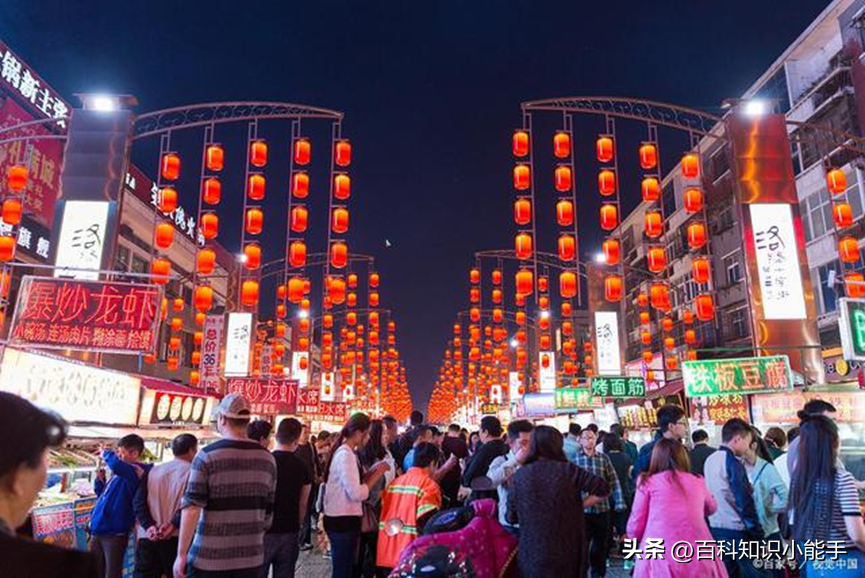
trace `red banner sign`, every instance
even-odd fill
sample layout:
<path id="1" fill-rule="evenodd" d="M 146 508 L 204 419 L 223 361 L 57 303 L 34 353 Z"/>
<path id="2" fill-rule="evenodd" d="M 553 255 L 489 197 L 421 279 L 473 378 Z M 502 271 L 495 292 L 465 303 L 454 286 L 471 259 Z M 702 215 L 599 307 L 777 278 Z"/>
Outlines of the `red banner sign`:
<path id="1" fill-rule="evenodd" d="M 298 382 L 294 380 L 255 378 L 244 378 L 228 378 L 226 393 L 235 393 L 244 396 L 251 404 L 253 413 L 265 415 L 288 414 L 296 413 L 298 398 Z"/>
<path id="2" fill-rule="evenodd" d="M 809 400 L 820 399 L 830 403 L 835 406 L 837 410 L 835 421 L 839 423 L 862 423 L 865 419 L 865 391 L 848 390 L 846 391 L 811 391 L 807 392 L 797 391 L 777 394 L 754 396 L 752 403 L 756 424 L 791 424 L 798 423 L 797 413 Z"/>
<path id="3" fill-rule="evenodd" d="M 311 418 L 311 419 L 319 421 L 324 421 L 336 423 L 343 423 L 347 417 L 347 404 L 344 402 L 320 402 L 316 412 Z"/>
<path id="4" fill-rule="evenodd" d="M 298 414 L 314 414 L 318 412 L 318 408 L 320 401 L 320 391 L 316 388 L 300 388 L 298 392 L 297 408 L 296 410 Z"/>
<path id="5" fill-rule="evenodd" d="M 133 354 L 153 351 L 158 335 L 159 312 L 162 289 L 156 286 L 124 283 L 73 280 L 26 276 L 22 281 L 11 330 L 11 343 L 50 348 L 77 349 Z"/>

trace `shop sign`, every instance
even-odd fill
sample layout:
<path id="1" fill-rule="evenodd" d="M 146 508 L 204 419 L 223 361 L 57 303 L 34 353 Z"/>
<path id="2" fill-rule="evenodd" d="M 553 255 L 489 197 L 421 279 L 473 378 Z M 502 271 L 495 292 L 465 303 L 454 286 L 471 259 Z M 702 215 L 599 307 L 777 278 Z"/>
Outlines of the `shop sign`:
<path id="1" fill-rule="evenodd" d="M 811 391 L 805 392 L 797 391 L 754 397 L 751 403 L 756 423 L 761 424 L 792 424 L 800 422 L 796 413 L 802 409 L 807 402 L 814 399 L 820 399 L 830 403 L 837 409 L 835 421 L 841 423 L 865 423 L 865 392 L 857 390 L 850 391 L 820 392 Z"/>
<path id="2" fill-rule="evenodd" d="M 68 549 L 74 549 L 76 545 L 75 518 L 72 501 L 50 506 L 34 508 L 31 513 L 34 540 L 47 543 Z"/>
<path id="3" fill-rule="evenodd" d="M 81 281 L 25 276 L 22 281 L 10 332 L 10 343 L 57 349 L 79 349 L 127 354 L 137 354 L 153 351 L 158 334 L 159 313 L 162 290 L 158 286 L 112 282 Z"/>
<path id="4" fill-rule="evenodd" d="M 252 334 L 252 313 L 229 313 L 228 316 L 226 345 L 225 376 L 245 376 L 249 374 L 250 347 Z"/>
<path id="5" fill-rule="evenodd" d="M 638 398 L 645 397 L 646 391 L 646 385 L 645 380 L 641 377 L 628 377 L 624 376 L 610 377 L 603 376 L 601 377 L 592 377 L 590 381 L 591 395 L 603 398 Z"/>
<path id="6" fill-rule="evenodd" d="M 501 410 L 506 408 L 506 406 L 503 406 L 498 403 L 483 403 L 480 407 L 480 413 L 484 415 L 498 415 Z"/>
<path id="7" fill-rule="evenodd" d="M 756 254 L 756 266 L 758 272 L 764 318 L 768 320 L 806 319 L 806 311 L 803 286 L 791 206 L 785 203 L 749 204 Z"/>
<path id="8" fill-rule="evenodd" d="M 35 112 L 47 118 L 60 118 L 68 116 L 70 112 L 69 105 L 60 97 L 58 93 L 45 82 L 5 44 L 0 41 L 0 85 Z M 56 124 L 62 128 L 66 127 L 66 120 L 58 120 Z"/>
<path id="9" fill-rule="evenodd" d="M 213 398 L 209 397 L 190 395 L 182 393 L 146 390 L 143 398 L 139 421 L 139 425 L 205 425 L 209 420 L 213 405 Z"/>
<path id="10" fill-rule="evenodd" d="M 96 499 L 91 497 L 77 500 L 73 503 L 74 515 L 74 521 L 76 537 L 76 549 L 80 551 L 87 551 L 88 547 L 90 523 L 92 512 L 95 507 Z"/>
<path id="11" fill-rule="evenodd" d="M 718 425 L 722 425 L 731 418 L 739 418 L 749 422 L 750 420 L 747 397 L 742 394 L 730 394 L 726 395 L 720 395 L 699 397 L 690 399 L 691 411 L 691 417 L 700 425 L 711 423 Z"/>
<path id="12" fill-rule="evenodd" d="M 593 397 L 590 389 L 586 388 L 565 387 L 555 390 L 555 410 L 578 410 L 599 408 L 603 407 L 603 399 Z"/>
<path id="13" fill-rule="evenodd" d="M 643 405 L 620 406 L 618 409 L 619 418 L 622 425 L 628 429 L 649 429 L 657 426 L 656 414 L 655 409 L 649 404 L 650 408 Z"/>
<path id="14" fill-rule="evenodd" d="M 829 358 L 824 358 L 824 370 L 827 382 L 855 382 L 859 380 L 863 372 L 863 363 L 860 361 L 846 360 L 838 356 L 834 356 Z"/>
<path id="15" fill-rule="evenodd" d="M 683 363 L 683 379 L 687 396 L 693 397 L 739 393 L 747 394 L 758 393 L 768 393 L 793 389 L 793 381 L 788 356 L 782 355 L 764 357 L 687 361 Z"/>
<path id="16" fill-rule="evenodd" d="M 263 415 L 292 414 L 296 413 L 298 385 L 296 380 L 256 378 L 231 378 L 227 380 L 226 387 L 227 393 L 235 393 L 243 396 L 249 401 L 253 413 Z"/>
<path id="17" fill-rule="evenodd" d="M 203 336 L 199 369 L 200 376 L 199 387 L 207 391 L 212 390 L 219 391 L 219 365 L 223 330 L 225 323 L 224 315 L 208 315 L 203 326 Z"/>
<path id="18" fill-rule="evenodd" d="M 264 377 L 269 377 L 272 375 L 273 361 L 273 347 L 269 344 L 264 344 L 261 348 L 259 367 L 259 374 Z"/>
<path id="19" fill-rule="evenodd" d="M 620 375 L 622 371 L 621 351 L 619 337 L 618 314 L 614 311 L 595 311 L 594 318 L 598 373 L 600 375 Z"/>
<path id="20" fill-rule="evenodd" d="M 137 422 L 139 405 L 140 379 L 129 375 L 10 348 L 6 348 L 0 368 L 0 390 L 14 393 L 41 407 L 57 412 L 69 423 L 84 422 L 135 426 Z"/>
<path id="21" fill-rule="evenodd" d="M 302 415 L 313 414 L 317 413 L 319 404 L 319 390 L 314 388 L 300 388 L 298 391 L 296 413 Z"/>
<path id="22" fill-rule="evenodd" d="M 347 419 L 348 408 L 346 402 L 319 402 L 317 410 L 311 417 L 312 420 L 336 423 L 342 423 Z"/>
<path id="23" fill-rule="evenodd" d="M 840 316 L 839 326 L 844 359 L 861 361 L 865 359 L 865 299 L 840 298 L 839 302 Z"/>
<path id="24" fill-rule="evenodd" d="M 54 276 L 86 280 L 95 280 L 99 278 L 99 272 L 102 267 L 105 250 L 108 243 L 108 223 L 112 203 L 107 201 L 86 201 L 70 200 L 64 202 L 55 262 Z"/>
<path id="25" fill-rule="evenodd" d="M 130 167 L 131 172 L 126 175 L 125 184 L 127 189 L 138 198 L 145 203 L 149 202 L 154 208 L 158 207 L 159 187 L 135 167 Z M 181 233 L 186 236 L 193 242 L 197 241 L 200 246 L 204 246 L 205 238 L 196 223 L 196 212 L 188 210 L 179 204 L 173 212 L 163 215 Z"/>
<path id="26" fill-rule="evenodd" d="M 525 412 L 526 416 L 545 416 L 554 415 L 556 411 L 555 395 L 552 391 L 548 393 L 526 393 L 523 397 Z"/>

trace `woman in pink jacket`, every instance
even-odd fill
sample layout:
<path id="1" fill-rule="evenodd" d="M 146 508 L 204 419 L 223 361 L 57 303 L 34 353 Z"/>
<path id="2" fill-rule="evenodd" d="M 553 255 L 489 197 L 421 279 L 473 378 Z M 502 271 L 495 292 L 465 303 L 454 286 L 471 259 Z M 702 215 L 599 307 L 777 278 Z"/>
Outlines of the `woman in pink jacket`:
<path id="1" fill-rule="evenodd" d="M 680 441 L 663 438 L 656 443 L 652 453 L 649 470 L 640 477 L 627 527 L 627 536 L 638 540 L 643 559 L 635 559 L 634 578 L 726 578 L 728 574 L 712 548 L 713 538 L 704 518 L 716 511 L 717 505 L 702 477 L 691 474 L 688 452 Z M 663 541 L 663 558 L 646 559 L 646 544 L 649 539 Z M 707 555 L 710 559 L 698 560 L 698 548 Z M 707 541 L 703 546 L 699 541 Z"/>

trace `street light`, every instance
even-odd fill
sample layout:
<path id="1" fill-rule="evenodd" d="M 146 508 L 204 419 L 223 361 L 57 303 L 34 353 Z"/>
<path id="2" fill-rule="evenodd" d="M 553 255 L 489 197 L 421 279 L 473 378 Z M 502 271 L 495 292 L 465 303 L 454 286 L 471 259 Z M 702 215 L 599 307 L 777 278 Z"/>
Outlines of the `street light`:
<path id="1" fill-rule="evenodd" d="M 603 252 L 596 252 L 594 256 L 594 261 L 597 263 L 605 263 L 606 259 L 606 258 Z"/>

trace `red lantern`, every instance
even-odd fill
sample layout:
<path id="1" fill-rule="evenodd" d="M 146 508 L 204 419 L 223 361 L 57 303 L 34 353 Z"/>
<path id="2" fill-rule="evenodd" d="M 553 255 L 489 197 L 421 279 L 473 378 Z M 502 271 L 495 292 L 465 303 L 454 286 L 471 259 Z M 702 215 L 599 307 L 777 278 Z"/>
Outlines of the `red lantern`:
<path id="1" fill-rule="evenodd" d="M 212 239 L 216 238 L 218 234 L 219 222 L 218 216 L 214 213 L 205 213 L 201 219 L 201 232 L 205 239 Z"/>
<path id="2" fill-rule="evenodd" d="M 532 238 L 530 234 L 526 233 L 520 233 L 515 238 L 515 252 L 518 259 L 525 260 L 530 258 L 532 254 Z"/>
<path id="3" fill-rule="evenodd" d="M 605 277 L 605 300 L 612 302 L 617 302 L 621 300 L 622 296 L 622 291 L 623 285 L 621 277 L 616 275 L 610 275 Z"/>
<path id="4" fill-rule="evenodd" d="M 7 185 L 10 190 L 14 192 L 21 192 L 26 186 L 28 175 L 28 170 L 26 166 L 20 165 L 12 165 L 7 172 Z"/>
<path id="5" fill-rule="evenodd" d="M 380 277 L 378 273 L 371 273 L 369 277 L 369 286 L 373 288 L 377 288 L 379 286 L 380 282 Z"/>
<path id="6" fill-rule="evenodd" d="M 528 155 L 529 151 L 529 146 L 530 140 L 528 131 L 523 130 L 516 130 L 513 135 L 512 142 L 512 151 L 514 156 L 519 157 L 524 157 Z"/>
<path id="7" fill-rule="evenodd" d="M 642 180 L 641 185 L 642 198 L 646 202 L 656 202 L 660 197 L 661 191 L 661 187 L 658 179 L 654 177 L 647 177 Z"/>
<path id="8" fill-rule="evenodd" d="M 268 149 L 267 144 L 263 141 L 259 140 L 257 141 L 253 141 L 250 146 L 250 163 L 257 167 L 264 167 L 267 163 Z"/>
<path id="9" fill-rule="evenodd" d="M 848 273 L 843 276 L 846 284 L 846 293 L 848 297 L 855 298 L 862 297 L 865 293 L 865 274 L 852 272 L 854 273 Z"/>
<path id="10" fill-rule="evenodd" d="M 695 282 L 699 284 L 705 284 L 709 282 L 711 274 L 711 268 L 709 259 L 704 257 L 693 259 L 691 266 L 692 272 L 692 276 Z"/>
<path id="11" fill-rule="evenodd" d="M 246 232 L 252 235 L 256 235 L 261 233 L 263 229 L 263 213 L 261 209 L 257 208 L 251 208 L 247 210 L 245 222 L 245 226 Z"/>
<path id="12" fill-rule="evenodd" d="M 858 243 L 856 239 L 848 236 L 840 239 L 838 243 L 840 258 L 842 262 L 849 263 L 854 263 L 858 261 L 860 257 Z"/>
<path id="13" fill-rule="evenodd" d="M 16 243 L 15 237 L 6 235 L 2 235 L 0 238 L 0 261 L 5 262 L 11 261 L 14 258 Z"/>
<path id="14" fill-rule="evenodd" d="M 653 283 L 650 287 L 651 304 L 654 308 L 662 310 L 668 310 L 670 307 L 669 289 L 667 285 L 662 283 Z"/>
<path id="15" fill-rule="evenodd" d="M 516 164 L 513 170 L 513 180 L 514 188 L 518 190 L 526 190 L 530 188 L 531 179 L 530 168 L 528 164 Z"/>
<path id="16" fill-rule="evenodd" d="M 348 260 L 348 248 L 345 242 L 338 241 L 333 243 L 331 246 L 331 265 L 335 268 L 340 269 L 346 267 Z"/>
<path id="17" fill-rule="evenodd" d="M 647 294 L 642 292 L 640 293 L 639 293 L 637 298 L 638 304 L 641 307 L 647 307 L 649 304 L 649 298 Z"/>
<path id="18" fill-rule="evenodd" d="M 699 156 L 694 153 L 688 153 L 683 156 L 681 163 L 682 176 L 687 179 L 693 179 L 699 177 L 700 161 Z"/>
<path id="19" fill-rule="evenodd" d="M 215 205 L 219 203 L 221 199 L 221 181 L 216 177 L 206 178 L 203 184 L 202 198 L 205 203 L 211 205 Z"/>
<path id="20" fill-rule="evenodd" d="M 281 319 L 286 317 L 287 313 L 287 308 L 285 304 L 281 303 L 280 303 L 275 306 L 277 307 L 276 308 L 275 313 L 277 318 Z"/>
<path id="21" fill-rule="evenodd" d="M 614 159 L 614 142 L 612 136 L 602 136 L 598 138 L 596 145 L 596 150 L 597 160 L 602 163 L 608 163 Z"/>
<path id="22" fill-rule="evenodd" d="M 712 296 L 708 294 L 698 295 L 695 301 L 696 303 L 696 315 L 698 320 L 703 321 L 707 321 L 714 318 L 714 305 Z"/>
<path id="23" fill-rule="evenodd" d="M 174 228 L 171 224 L 163 222 L 157 225 L 155 231 L 155 241 L 157 246 L 162 249 L 168 249 L 173 243 Z"/>
<path id="24" fill-rule="evenodd" d="M 496 323 L 501 323 L 503 320 L 503 313 L 502 309 L 498 308 L 494 308 L 492 318 L 493 316 L 493 321 Z"/>
<path id="25" fill-rule="evenodd" d="M 572 202 L 568 200 L 561 200 L 556 204 L 557 221 L 560 226 L 564 227 L 572 225 L 574 221 L 574 206 Z"/>
<path id="26" fill-rule="evenodd" d="M 647 170 L 654 169 L 657 165 L 658 157 L 656 144 L 652 143 L 643 143 L 639 149 L 640 164 L 642 169 Z"/>
<path id="27" fill-rule="evenodd" d="M 551 339 L 550 335 L 545 334 L 540 336 L 540 345 L 541 349 L 550 349 L 551 345 Z"/>
<path id="28" fill-rule="evenodd" d="M 533 281 L 533 273 L 528 270 L 521 270 L 516 273 L 516 293 L 523 295 L 528 295 L 532 294 L 534 282 Z"/>
<path id="29" fill-rule="evenodd" d="M 685 211 L 693 214 L 702 211 L 704 203 L 703 200 L 703 194 L 701 190 L 697 188 L 687 188 L 684 194 L 684 205 Z"/>
<path id="30" fill-rule="evenodd" d="M 289 263 L 291 267 L 296 268 L 303 267 L 306 263 L 306 259 L 307 251 L 305 243 L 302 241 L 297 240 L 291 242 L 289 246 Z"/>
<path id="31" fill-rule="evenodd" d="M 253 306 L 257 305 L 259 297 L 259 285 L 258 281 L 252 280 L 247 280 L 242 283 L 241 290 L 241 301 L 244 306 Z"/>
<path id="32" fill-rule="evenodd" d="M 571 153 L 571 143 L 570 134 L 565 131 L 557 131 L 553 140 L 554 155 L 558 158 L 568 158 Z"/>
<path id="33" fill-rule="evenodd" d="M 294 162 L 299 165 L 306 165 L 310 162 L 311 156 L 311 144 L 309 140 L 305 138 L 298 138 L 294 144 Z"/>
<path id="34" fill-rule="evenodd" d="M 675 339 L 671 337 L 668 337 L 664 338 L 664 345 L 667 350 L 673 350 L 675 347 Z"/>
<path id="35" fill-rule="evenodd" d="M 172 181 L 177 180 L 179 176 L 181 164 L 180 157 L 174 153 L 167 153 L 162 157 L 161 168 L 161 175 L 164 179 Z"/>
<path id="36" fill-rule="evenodd" d="M 614 230 L 618 225 L 618 211 L 616 206 L 612 204 L 603 204 L 600 209 L 600 225 L 603 230 L 610 231 Z"/>
<path id="37" fill-rule="evenodd" d="M 308 222 L 308 211 L 306 207 L 301 205 L 293 207 L 290 214 L 290 226 L 292 231 L 298 233 L 302 233 L 307 230 Z"/>
<path id="38" fill-rule="evenodd" d="M 346 167 L 350 165 L 352 156 L 352 149 L 350 141 L 343 139 L 337 141 L 335 145 L 335 163 L 341 167 Z"/>
<path id="39" fill-rule="evenodd" d="M 845 202 L 834 203 L 833 210 L 833 218 L 835 223 L 838 228 L 845 228 L 851 226 L 853 222 L 853 214 L 851 206 Z"/>
<path id="40" fill-rule="evenodd" d="M 248 187 L 248 195 L 251 200 L 259 201 L 264 199 L 266 182 L 265 177 L 261 174 L 254 174 L 249 176 Z"/>
<path id="41" fill-rule="evenodd" d="M 167 259 L 157 258 L 151 264 L 151 274 L 153 277 L 152 281 L 153 283 L 162 285 L 167 284 L 171 271 L 171 263 Z M 3 244 L 3 240 L 10 237 L 0 237 L 0 260 L 8 260 L 3 258 L 4 249 Z"/>
<path id="42" fill-rule="evenodd" d="M 346 285 L 344 279 L 337 277 L 330 277 L 327 283 L 328 295 L 331 299 L 332 303 L 336 305 L 340 305 L 345 302 L 346 294 Z"/>
<path id="43" fill-rule="evenodd" d="M 575 297 L 577 293 L 577 278 L 575 273 L 570 271 L 565 271 L 559 274 L 560 293 L 561 297 L 566 299 Z"/>
<path id="44" fill-rule="evenodd" d="M 4 223 L 14 226 L 20 224 L 22 217 L 22 203 L 20 199 L 10 198 L 2 202 L 2 219 Z"/>
<path id="45" fill-rule="evenodd" d="M 678 367 L 678 362 L 677 358 L 673 356 L 670 356 L 665 359 L 665 365 L 668 370 L 674 370 Z M 673 346 L 671 347 L 674 347 L 674 343 Z"/>
<path id="46" fill-rule="evenodd" d="M 684 332 L 684 339 L 686 344 L 691 345 L 696 342 L 696 333 L 694 329 L 689 329 Z"/>
<path id="47" fill-rule="evenodd" d="M 305 172 L 301 171 L 293 173 L 292 182 L 292 193 L 295 198 L 302 199 L 308 197 L 309 191 L 309 175 Z"/>
<path id="48" fill-rule="evenodd" d="M 196 309 L 200 311 L 206 311 L 210 310 L 213 304 L 213 298 L 214 294 L 212 288 L 208 286 L 200 286 L 195 289 L 193 302 Z"/>
<path id="49" fill-rule="evenodd" d="M 645 311 L 643 311 L 639 313 L 640 324 L 643 325 L 649 325 L 650 321 L 650 316 L 649 312 Z"/>
<path id="50" fill-rule="evenodd" d="M 652 238 L 660 237 L 663 232 L 663 221 L 662 214 L 658 211 L 650 211 L 645 214 L 644 221 L 644 228 L 646 236 Z"/>
<path id="51" fill-rule="evenodd" d="M 480 275 L 480 271 L 477 269 L 471 269 L 470 272 L 470 281 L 472 284 L 476 284 L 480 283 L 481 276 Z"/>
<path id="52" fill-rule="evenodd" d="M 539 292 L 546 292 L 548 289 L 548 278 L 545 276 L 540 276 L 538 279 L 538 288 Z"/>
<path id="53" fill-rule="evenodd" d="M 358 276 L 354 273 L 350 273 L 347 277 L 347 285 L 349 289 L 354 289 L 357 287 L 358 283 Z"/>
<path id="54" fill-rule="evenodd" d="M 163 213 L 168 214 L 174 212 L 177 207 L 177 194 L 176 190 L 170 187 L 162 187 L 157 194 L 157 208 Z"/>
<path id="55" fill-rule="evenodd" d="M 693 251 L 702 247 L 706 244 L 706 233 L 705 224 L 701 222 L 693 222 L 687 228 L 687 237 L 689 246 Z"/>
<path id="56" fill-rule="evenodd" d="M 620 245 L 618 240 L 614 239 L 606 239 L 602 245 L 602 250 L 604 257 L 604 261 L 606 265 L 617 265 L 620 261 Z"/>
<path id="57" fill-rule="evenodd" d="M 197 262 L 197 271 L 199 274 L 206 275 L 212 273 L 215 268 L 216 254 L 212 249 L 206 248 L 199 249 L 196 260 Z"/>
<path id="58" fill-rule="evenodd" d="M 249 270 L 255 270 L 259 268 L 261 263 L 261 249 L 259 245 L 254 243 L 250 243 L 245 246 L 243 251 L 244 257 L 244 267 Z"/>
<path id="59" fill-rule="evenodd" d="M 842 169 L 833 169 L 828 171 L 826 175 L 827 187 L 831 193 L 836 194 L 844 193 L 847 189 L 847 182 L 846 175 Z"/>
<path id="60" fill-rule="evenodd" d="M 514 219 L 517 224 L 523 226 L 528 225 L 531 221 L 531 203 L 529 199 L 523 198 L 515 200 L 514 209 Z"/>
<path id="61" fill-rule="evenodd" d="M 332 232 L 338 234 L 343 234 L 347 232 L 349 227 L 349 212 L 346 208 L 338 207 L 333 210 L 331 224 Z"/>
<path id="62" fill-rule="evenodd" d="M 368 296 L 369 306 L 372 307 L 378 307 L 379 305 L 379 301 L 380 301 L 378 292 L 370 292 Z"/>
<path id="63" fill-rule="evenodd" d="M 668 332 L 672 331 L 674 325 L 672 319 L 668 317 L 666 317 L 662 319 L 662 328 L 664 332 Z"/>
<path id="64" fill-rule="evenodd" d="M 647 345 L 651 344 L 651 334 L 648 330 L 643 330 L 640 334 L 642 344 Z"/>
<path id="65" fill-rule="evenodd" d="M 576 253 L 576 245 L 575 238 L 570 235 L 560 235 L 558 242 L 558 252 L 560 260 L 565 261 L 570 261 L 574 260 Z"/>
<path id="66" fill-rule="evenodd" d="M 601 195 L 606 196 L 613 195 L 616 191 L 616 176 L 614 172 L 610 170 L 603 170 L 599 172 L 598 179 L 598 188 Z"/>
<path id="67" fill-rule="evenodd" d="M 341 200 L 345 200 L 349 198 L 351 194 L 351 180 L 349 175 L 344 173 L 335 175 L 334 180 L 334 198 Z"/>
<path id="68" fill-rule="evenodd" d="M 502 302 L 503 296 L 502 291 L 499 289 L 494 289 L 491 295 L 493 303 L 494 303 L 498 304 Z"/>
<path id="69" fill-rule="evenodd" d="M 571 190 L 572 182 L 572 172 L 570 166 L 566 165 L 560 165 L 556 167 L 554 174 L 554 181 L 556 190 L 560 192 L 566 192 Z"/>
<path id="70" fill-rule="evenodd" d="M 666 266 L 666 255 L 664 247 L 653 247 L 649 249 L 647 259 L 649 271 L 653 273 L 659 273 L 665 270 Z"/>
<path id="71" fill-rule="evenodd" d="M 477 288 L 471 288 L 470 291 L 470 302 L 473 303 L 479 303 L 480 301 L 480 290 Z"/>
<path id="72" fill-rule="evenodd" d="M 649 351 L 643 351 L 642 354 L 643 362 L 647 364 L 651 364 L 654 359 L 654 355 L 653 352 Z M 651 340 L 651 335 L 649 340 L 650 342 Z"/>
<path id="73" fill-rule="evenodd" d="M 209 171 L 216 172 L 222 171 L 224 167 L 224 151 L 220 144 L 212 144 L 207 146 L 206 151 L 206 166 Z"/>
<path id="74" fill-rule="evenodd" d="M 492 281 L 494 285 L 500 285 L 502 281 L 502 271 L 497 269 L 492 272 L 491 277 Z"/>

